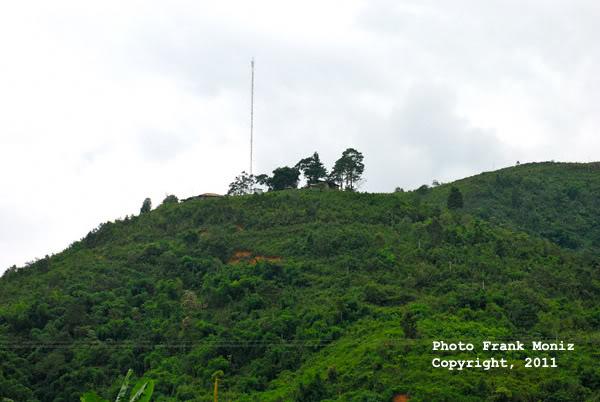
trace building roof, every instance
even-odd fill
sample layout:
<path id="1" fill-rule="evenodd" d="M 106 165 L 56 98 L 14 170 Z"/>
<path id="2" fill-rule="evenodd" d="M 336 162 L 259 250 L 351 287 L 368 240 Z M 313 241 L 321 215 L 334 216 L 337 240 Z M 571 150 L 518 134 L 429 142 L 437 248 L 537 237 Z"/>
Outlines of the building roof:
<path id="1" fill-rule="evenodd" d="M 216 193 L 204 193 L 199 195 L 198 195 L 187 198 L 182 200 L 182 201 L 186 201 L 195 199 L 212 198 L 222 197 L 224 196 Z"/>

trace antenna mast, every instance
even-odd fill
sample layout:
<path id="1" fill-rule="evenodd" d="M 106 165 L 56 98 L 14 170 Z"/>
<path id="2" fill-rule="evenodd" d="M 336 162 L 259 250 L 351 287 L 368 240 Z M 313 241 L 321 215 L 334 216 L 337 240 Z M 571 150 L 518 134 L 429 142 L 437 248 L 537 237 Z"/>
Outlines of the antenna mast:
<path id="1" fill-rule="evenodd" d="M 251 99 L 250 122 L 250 168 L 249 172 L 252 177 L 253 173 L 253 127 L 254 105 L 254 57 L 251 60 Z"/>

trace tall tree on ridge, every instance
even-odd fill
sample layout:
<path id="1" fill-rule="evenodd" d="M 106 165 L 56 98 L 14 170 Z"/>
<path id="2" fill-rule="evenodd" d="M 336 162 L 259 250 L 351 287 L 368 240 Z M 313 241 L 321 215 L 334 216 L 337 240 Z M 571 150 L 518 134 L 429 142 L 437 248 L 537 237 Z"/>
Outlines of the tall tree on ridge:
<path id="1" fill-rule="evenodd" d="M 244 171 L 242 171 L 240 175 L 237 176 L 234 180 L 229 186 L 228 195 L 241 195 L 250 194 L 254 185 L 256 181 L 254 176 L 249 174 Z"/>
<path id="2" fill-rule="evenodd" d="M 150 198 L 146 198 L 143 202 L 142 206 L 140 210 L 140 214 L 142 214 L 150 212 L 152 208 L 152 203 Z"/>
<path id="3" fill-rule="evenodd" d="M 448 209 L 454 209 L 452 210 L 463 208 L 463 198 L 462 194 L 458 188 L 453 186 L 450 191 L 447 201 L 447 205 Z"/>
<path id="4" fill-rule="evenodd" d="M 295 165 L 295 168 L 302 172 L 307 181 L 307 184 L 315 184 L 319 182 L 323 178 L 327 177 L 327 171 L 326 169 L 320 160 L 319 155 L 316 151 L 312 156 L 302 159 Z"/>
<path id="5" fill-rule="evenodd" d="M 273 191 L 288 189 L 293 188 L 297 188 L 300 173 L 298 169 L 286 166 L 280 167 L 274 170 L 272 176 L 269 181 L 270 187 Z"/>
<path id="6" fill-rule="evenodd" d="M 342 157 L 337 160 L 331 173 L 330 178 L 340 184 L 340 187 L 346 190 L 354 191 L 364 171 L 363 154 L 353 148 L 348 148 L 342 153 Z"/>

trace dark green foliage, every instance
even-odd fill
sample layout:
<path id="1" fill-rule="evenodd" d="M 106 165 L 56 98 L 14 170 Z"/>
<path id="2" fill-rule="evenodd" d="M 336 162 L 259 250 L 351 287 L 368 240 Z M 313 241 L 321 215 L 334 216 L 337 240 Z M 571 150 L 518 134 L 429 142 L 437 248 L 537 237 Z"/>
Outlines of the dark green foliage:
<path id="1" fill-rule="evenodd" d="M 256 182 L 255 176 L 249 174 L 242 170 L 241 174 L 236 177 L 233 182 L 229 183 L 228 195 L 241 195 L 250 194 Z"/>
<path id="2" fill-rule="evenodd" d="M 330 175 L 330 178 L 340 185 L 340 188 L 351 191 L 355 190 L 361 179 L 364 169 L 363 156 L 360 152 L 353 148 L 348 148 L 343 152 L 341 157 L 336 161 Z"/>
<path id="3" fill-rule="evenodd" d="M 429 186 L 426 184 L 425 184 L 421 186 L 415 191 L 418 195 L 423 195 L 427 194 L 430 190 Z"/>
<path id="4" fill-rule="evenodd" d="M 286 167 L 281 167 L 274 170 L 271 177 L 265 174 L 262 174 L 256 177 L 256 183 L 267 186 L 270 191 L 277 191 L 289 189 L 297 189 L 300 174 L 300 170 L 296 167 L 292 168 L 285 166 Z"/>
<path id="5" fill-rule="evenodd" d="M 447 201 L 447 205 L 448 209 L 454 210 L 463 208 L 464 204 L 463 202 L 463 198 L 462 194 L 458 188 L 453 186 L 450 190 Z"/>
<path id="6" fill-rule="evenodd" d="M 299 179 L 300 171 L 296 168 L 292 168 L 285 166 L 286 167 L 281 167 L 274 170 L 272 176 L 269 181 L 269 188 L 275 191 L 287 189 L 293 189 L 297 188 Z"/>
<path id="7" fill-rule="evenodd" d="M 542 237 L 567 248 L 600 252 L 600 226 L 593 217 L 596 210 L 600 210 L 600 163 L 563 163 L 545 162 L 524 164 L 494 172 L 485 173 L 449 184 L 440 186 L 426 195 L 427 201 L 440 206 L 445 205 L 451 187 L 459 188 L 464 197 L 464 211 L 492 222 L 505 225 Z"/>
<path id="8" fill-rule="evenodd" d="M 163 205 L 166 204 L 177 204 L 179 201 L 178 197 L 174 195 L 169 195 L 167 196 L 166 196 L 162 203 Z"/>
<path id="9" fill-rule="evenodd" d="M 295 167 L 302 172 L 306 179 L 308 184 L 314 184 L 327 177 L 327 171 L 326 169 L 320 160 L 318 153 L 314 152 L 315 153 L 311 156 L 303 159 L 298 162 Z"/>
<path id="10" fill-rule="evenodd" d="M 135 376 L 155 381 L 154 401 L 212 401 L 212 375 L 221 370 L 220 400 L 253 401 L 335 400 L 340 401 L 390 401 L 395 394 L 409 394 L 414 401 L 558 400 L 569 401 L 597 400 L 600 381 L 597 358 L 600 317 L 597 216 L 600 182 L 597 169 L 545 164 L 538 166 L 523 165 L 494 174 L 486 174 L 456 183 L 465 196 L 464 211 L 458 214 L 445 209 L 450 186 L 442 185 L 419 193 L 367 194 L 351 192 L 280 191 L 257 195 L 191 200 L 161 207 L 139 216 L 103 224 L 63 252 L 6 272 L 0 280 L 0 396 L 19 401 L 73 401 L 90 389 L 111 400 L 119 392 L 123 374 L 131 367 Z M 556 338 L 577 343 L 576 351 L 559 354 L 559 369 L 528 369 L 450 372 L 431 369 L 431 340 L 440 339 L 479 342 L 485 339 L 535 340 Z M 513 188 L 518 187 L 521 206 L 513 204 Z"/>
<path id="11" fill-rule="evenodd" d="M 268 175 L 264 174 L 259 174 L 261 175 L 256 176 L 256 180 L 257 184 L 258 184 L 269 187 L 270 178 Z"/>
<path id="12" fill-rule="evenodd" d="M 140 210 L 140 214 L 142 214 L 150 212 L 152 208 L 152 203 L 150 198 L 145 198 L 147 199 L 144 199 L 142 206 Z"/>
<path id="13" fill-rule="evenodd" d="M 296 397 L 296 401 L 301 402 L 308 402 L 319 401 L 323 400 L 325 395 L 323 382 L 321 378 L 317 373 L 306 384 L 301 381 Z"/>
<path id="14" fill-rule="evenodd" d="M 434 218 L 427 226 L 427 231 L 430 237 L 431 243 L 435 245 L 437 245 L 442 241 L 443 237 L 443 229 L 437 218 Z"/>

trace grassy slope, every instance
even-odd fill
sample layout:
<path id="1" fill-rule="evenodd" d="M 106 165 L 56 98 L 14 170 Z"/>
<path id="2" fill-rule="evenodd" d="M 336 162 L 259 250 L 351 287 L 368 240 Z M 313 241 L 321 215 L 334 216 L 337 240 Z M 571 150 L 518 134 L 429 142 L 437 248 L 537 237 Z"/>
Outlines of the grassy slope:
<path id="1" fill-rule="evenodd" d="M 493 221 L 492 225 L 464 213 L 452 214 L 426 204 L 442 205 L 448 189 L 442 185 L 426 195 L 402 194 L 384 195 L 296 191 L 167 205 L 139 218 L 104 225 L 61 254 L 4 276 L 0 282 L 0 342 L 13 344 L 34 343 L 38 346 L 0 352 L 0 390 L 16 400 L 72 400 L 84 390 L 95 389 L 107 397 L 116 393 L 116 377 L 130 367 L 158 380 L 156 400 L 210 400 L 210 375 L 219 368 L 226 372 L 222 391 L 232 400 L 336 400 L 387 401 L 396 393 L 408 393 L 416 400 L 566 400 L 593 398 L 600 387 L 600 371 L 593 369 L 600 323 L 595 224 L 597 177 L 585 167 L 542 163 L 489 173 L 455 183 L 465 194 L 466 211 Z M 558 354 L 561 369 L 450 373 L 431 369 L 431 339 L 461 340 L 557 338 L 578 340 L 577 352 Z M 542 239 L 557 230 L 556 214 L 566 209 L 555 202 L 569 202 L 568 214 L 578 219 L 558 220 L 558 230 L 568 230 L 586 254 L 576 253 Z M 256 264 L 250 260 L 231 261 L 238 250 L 269 258 Z M 527 220 L 518 208 L 536 205 L 536 220 Z M 512 187 L 522 189 L 520 207 L 512 205 Z M 559 195 L 575 186 L 576 198 L 561 201 Z M 64 342 L 62 349 L 38 345 Z"/>

